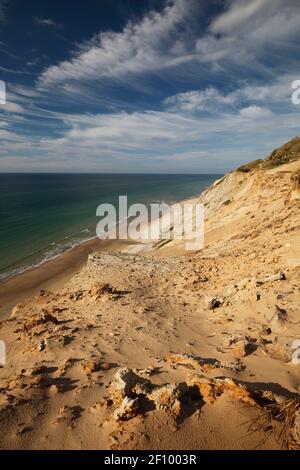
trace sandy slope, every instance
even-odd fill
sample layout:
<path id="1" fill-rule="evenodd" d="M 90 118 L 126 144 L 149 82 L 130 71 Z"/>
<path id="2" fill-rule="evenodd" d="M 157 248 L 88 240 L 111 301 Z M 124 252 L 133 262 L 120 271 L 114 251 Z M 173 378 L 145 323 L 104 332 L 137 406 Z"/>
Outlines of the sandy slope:
<path id="1" fill-rule="evenodd" d="M 7 365 L 0 370 L 0 412 L 1 426 L 0 447 L 5 448 L 76 448 L 239 449 L 296 447 L 300 440 L 299 396 L 300 392 L 300 366 L 292 363 L 292 342 L 300 337 L 299 304 L 299 204 L 299 189 L 291 177 L 299 168 L 298 161 L 269 170 L 255 170 L 249 173 L 235 172 L 229 174 L 199 197 L 206 207 L 206 248 L 196 253 L 185 253 L 183 242 L 171 242 L 146 256 L 127 253 L 97 253 L 90 255 L 87 265 L 61 289 L 56 293 L 45 291 L 38 296 L 23 302 L 14 309 L 12 317 L 1 325 L 0 336 L 8 345 Z M 282 413 L 291 419 L 284 439 L 277 439 L 282 423 L 283 415 L 270 426 L 270 413 L 278 416 L 283 404 L 291 411 Z"/>

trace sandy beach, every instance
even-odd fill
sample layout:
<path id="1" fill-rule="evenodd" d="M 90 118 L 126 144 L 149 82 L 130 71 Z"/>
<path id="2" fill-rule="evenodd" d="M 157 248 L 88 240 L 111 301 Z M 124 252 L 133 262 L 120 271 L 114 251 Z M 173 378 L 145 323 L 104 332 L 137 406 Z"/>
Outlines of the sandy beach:
<path id="1" fill-rule="evenodd" d="M 0 413 L 2 428 L 0 448 L 8 449 L 300 449 L 300 405 L 299 352 L 294 342 L 300 339 L 299 300 L 300 202 L 298 137 L 261 162 L 244 166 L 217 181 L 195 199 L 205 206 L 205 248 L 193 252 L 185 250 L 185 240 L 172 240 L 157 246 L 142 244 L 121 246 L 117 243 L 94 241 L 80 246 L 58 258 L 1 285 L 3 319 L 0 325 L 0 338 L 7 344 L 7 363 L 0 368 Z"/>
<path id="2" fill-rule="evenodd" d="M 128 242 L 119 240 L 100 240 L 96 238 L 79 245 L 53 259 L 47 261 L 36 267 L 30 268 L 18 275 L 0 282 L 0 322 L 9 316 L 12 308 L 17 303 L 28 297 L 36 295 L 43 289 L 55 291 L 59 289 L 79 271 L 86 262 L 89 254 L 97 250 L 106 251 L 116 251 L 124 249 Z"/>

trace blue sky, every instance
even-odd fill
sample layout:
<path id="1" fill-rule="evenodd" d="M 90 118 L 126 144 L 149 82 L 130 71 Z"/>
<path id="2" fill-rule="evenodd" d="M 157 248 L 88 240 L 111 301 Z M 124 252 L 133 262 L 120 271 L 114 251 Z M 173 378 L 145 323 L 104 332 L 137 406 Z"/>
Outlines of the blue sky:
<path id="1" fill-rule="evenodd" d="M 0 106 L 0 171 L 128 172 L 223 173 L 249 160 L 267 155 L 272 149 L 299 134 L 300 107 L 291 102 L 291 83 L 300 77 L 300 0 L 88 0 L 72 2 L 60 0 L 0 0 L 0 79 L 6 82 L 7 102 Z"/>

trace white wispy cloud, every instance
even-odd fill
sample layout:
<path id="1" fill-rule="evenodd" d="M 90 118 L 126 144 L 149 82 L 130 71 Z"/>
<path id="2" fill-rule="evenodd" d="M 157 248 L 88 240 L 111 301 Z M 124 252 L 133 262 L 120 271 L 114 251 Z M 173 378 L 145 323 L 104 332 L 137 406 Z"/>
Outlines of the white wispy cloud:
<path id="1" fill-rule="evenodd" d="M 35 169 L 50 171 L 54 169 L 68 171 L 117 171 L 121 169 L 129 171 L 210 171 L 225 171 L 251 159 L 265 155 L 277 145 L 299 133 L 298 110 L 291 105 L 282 106 L 281 113 L 274 113 L 267 106 L 267 92 L 260 87 L 259 104 L 250 98 L 255 92 L 255 87 L 247 86 L 226 94 L 210 88 L 199 93 L 195 91 L 188 95 L 180 95 L 168 98 L 165 110 L 157 111 L 120 112 L 107 114 L 69 114 L 65 113 L 43 114 L 44 119 L 54 119 L 54 127 L 60 121 L 60 136 L 43 138 L 19 136 L 10 125 L 2 128 L 3 142 L 0 152 L 0 169 L 5 170 L 7 163 L 7 150 L 16 157 L 17 151 L 24 160 L 15 159 L 15 164 L 22 162 L 22 169 L 30 171 L 35 163 Z M 197 114 L 194 107 L 208 106 L 210 100 L 216 97 L 222 101 L 222 106 L 210 113 Z M 28 161 L 26 151 L 31 153 L 32 161 Z M 280 85 L 273 83 L 274 90 Z"/>
<path id="2" fill-rule="evenodd" d="M 295 45 L 299 42 L 300 34 L 299 26 L 300 22 L 300 10 L 298 0 L 228 0 L 224 12 L 215 17 L 209 26 L 207 34 L 197 40 L 196 49 L 202 60 L 207 63 L 230 64 L 235 64 L 262 74 L 268 75 L 272 74 L 272 67 L 266 67 L 263 59 L 274 57 L 274 68 L 280 69 L 284 63 L 289 62 L 297 66 L 297 59 L 291 60 L 293 50 L 297 51 Z M 237 68 L 234 73 L 238 73 Z"/>
<path id="3" fill-rule="evenodd" d="M 49 18 L 35 17 L 34 19 L 35 23 L 41 26 L 46 26 L 57 27 L 59 26 L 53 19 Z"/>
<path id="4" fill-rule="evenodd" d="M 39 84 L 42 88 L 74 82 L 99 81 L 109 78 L 120 80 L 126 76 L 133 77 L 148 73 L 163 72 L 175 68 L 179 76 L 189 75 L 191 70 L 186 70 L 186 64 L 193 64 L 193 74 L 212 74 L 218 71 L 233 72 L 237 77 L 242 71 L 232 67 L 238 66 L 253 72 L 254 68 L 256 72 L 266 76 L 272 74 L 272 67 L 266 67 L 263 60 L 267 57 L 277 57 L 273 64 L 274 68 L 280 68 L 287 61 L 293 62 L 292 53 L 287 58 L 285 52 L 279 57 L 279 51 L 296 48 L 300 38 L 300 10 L 298 0 L 228 0 L 223 11 L 213 18 L 207 28 L 196 26 L 193 22 L 194 17 L 207 3 L 194 0 L 174 0 L 167 3 L 162 12 L 150 12 L 141 20 L 135 23 L 129 22 L 121 32 L 102 32 L 80 46 L 71 59 L 49 67 L 40 75 Z M 293 63 L 297 65 L 297 57 Z"/>
<path id="5" fill-rule="evenodd" d="M 177 94 L 164 100 L 165 105 L 172 110 L 179 110 L 189 112 L 198 112 L 204 111 L 213 112 L 225 106 L 229 108 L 236 103 L 238 97 L 236 92 L 227 94 L 220 91 L 213 87 L 209 87 L 202 91 L 194 90 Z"/>
<path id="6" fill-rule="evenodd" d="M 215 33 L 230 33 L 237 29 L 243 28 L 248 25 L 250 20 L 252 21 L 257 19 L 257 17 L 271 8 L 277 10 L 282 2 L 275 0 L 229 0 L 227 3 L 228 7 L 226 11 L 213 20 L 210 30 Z"/>
<path id="7" fill-rule="evenodd" d="M 75 80 L 85 80 L 98 79 L 102 77 L 117 77 L 124 74 L 139 73 L 147 71 L 153 71 L 175 65 L 179 59 L 183 60 L 182 53 L 187 55 L 187 50 L 184 44 L 186 36 L 182 30 L 181 35 L 178 30 L 180 26 L 184 29 L 186 22 L 192 13 L 193 8 L 197 8 L 197 0 L 174 0 L 165 7 L 162 12 L 151 12 L 138 23 L 129 22 L 121 33 L 113 32 L 105 32 L 101 33 L 86 43 L 82 44 L 80 48 L 72 59 L 50 67 L 44 71 L 40 78 L 40 84 L 44 86 Z M 176 32 L 176 40 L 173 39 Z"/>
<path id="8" fill-rule="evenodd" d="M 255 119 L 255 120 L 263 118 L 269 118 L 272 114 L 272 113 L 269 109 L 255 105 L 253 105 L 241 109 L 240 111 L 240 115 L 242 118 L 251 119 Z"/>
<path id="9" fill-rule="evenodd" d="M 241 108 L 254 106 L 257 108 L 273 108 L 280 105 L 281 111 L 291 106 L 291 85 L 297 78 L 297 74 L 290 74 L 286 73 L 269 82 L 262 84 L 251 83 L 247 80 L 240 81 L 239 87 L 230 92 L 226 92 L 215 87 L 210 86 L 202 90 L 192 90 L 174 95 L 167 98 L 164 101 L 166 108 L 175 112 L 180 111 L 191 113 L 199 113 L 203 112 L 218 113 L 225 111 L 229 113 L 234 112 Z"/>
<path id="10" fill-rule="evenodd" d="M 12 113 L 20 113 L 24 112 L 24 108 L 20 105 L 16 103 L 9 101 L 7 101 L 6 104 L 0 105 L 0 109 L 5 112 Z"/>

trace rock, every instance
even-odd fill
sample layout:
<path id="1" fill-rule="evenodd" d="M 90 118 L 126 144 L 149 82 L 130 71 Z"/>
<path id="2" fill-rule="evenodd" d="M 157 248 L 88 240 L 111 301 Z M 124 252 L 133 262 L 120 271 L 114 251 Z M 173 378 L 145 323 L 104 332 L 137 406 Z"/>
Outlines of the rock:
<path id="1" fill-rule="evenodd" d="M 18 304 L 14 306 L 11 312 L 11 318 L 13 318 L 21 311 L 24 306 L 22 303 L 18 303 Z"/>
<path id="2" fill-rule="evenodd" d="M 82 299 L 84 295 L 84 293 L 82 289 L 79 290 L 75 292 L 70 295 L 70 299 L 74 301 L 78 301 Z"/>
<path id="3" fill-rule="evenodd" d="M 246 386 L 239 384 L 235 383 L 231 378 L 225 378 L 224 381 L 224 391 L 228 391 L 234 399 L 237 399 L 243 402 L 252 406 L 256 406 L 256 402 L 252 396 L 252 391 L 248 390 Z M 223 380 L 223 379 L 216 379 L 218 380 L 222 382 Z"/>
<path id="4" fill-rule="evenodd" d="M 73 421 L 76 417 L 76 415 L 74 407 L 70 407 L 66 405 L 59 409 L 57 419 L 56 417 L 56 422 L 65 421 Z"/>
<path id="5" fill-rule="evenodd" d="M 278 272 L 280 273 L 275 273 L 277 274 L 267 276 L 261 279 L 257 279 L 256 282 L 257 285 L 261 285 L 265 283 L 270 282 L 282 280 L 286 280 L 286 277 L 284 273 L 282 272 Z"/>
<path id="6" fill-rule="evenodd" d="M 100 283 L 98 282 L 94 284 L 93 285 L 89 290 L 87 294 L 95 300 L 97 300 L 104 294 L 112 294 L 116 293 L 116 289 L 109 285 L 111 284 L 108 283 Z"/>
<path id="7" fill-rule="evenodd" d="M 104 397 L 99 403 L 99 404 L 107 409 L 111 407 L 113 405 L 113 401 L 109 398 L 108 397 Z"/>
<path id="8" fill-rule="evenodd" d="M 68 309 L 66 308 L 59 307 L 57 306 L 54 305 L 47 307 L 47 309 L 42 309 L 46 312 L 53 315 L 53 314 L 57 314 L 62 312 Z"/>
<path id="9" fill-rule="evenodd" d="M 264 335 L 262 336 L 266 335 L 266 336 L 271 334 L 272 333 L 272 329 L 271 328 L 266 326 L 265 324 L 262 328 L 261 335 Z"/>
<path id="10" fill-rule="evenodd" d="M 190 354 L 184 353 L 174 353 L 176 354 L 171 354 L 165 357 L 165 361 L 170 363 L 174 365 L 182 365 L 189 368 L 194 369 L 197 367 L 199 367 L 200 363 L 195 357 Z"/>
<path id="11" fill-rule="evenodd" d="M 101 360 L 87 360 L 82 363 L 82 366 L 84 370 L 87 374 L 93 373 L 102 370 L 102 364 L 103 364 Z"/>
<path id="12" fill-rule="evenodd" d="M 51 395 L 55 395 L 59 393 L 59 388 L 56 384 L 52 384 L 49 388 L 49 392 Z"/>
<path id="13" fill-rule="evenodd" d="M 213 404 L 217 396 L 217 392 L 214 387 L 210 380 L 203 376 L 195 373 L 192 373 L 187 376 L 186 380 L 187 386 L 191 389 L 196 389 L 198 392 L 200 396 L 204 401 L 204 402 L 209 404 Z"/>
<path id="14" fill-rule="evenodd" d="M 133 371 L 139 375 L 141 375 L 152 376 L 156 371 L 156 367 L 152 366 L 147 367 L 149 368 L 139 370 L 135 370 Z"/>
<path id="15" fill-rule="evenodd" d="M 53 293 L 50 291 L 43 289 L 41 289 L 39 294 L 41 298 L 42 297 L 49 297 L 53 296 Z"/>
<path id="16" fill-rule="evenodd" d="M 233 347 L 231 346 L 235 344 L 239 341 L 244 339 L 245 338 L 241 335 L 237 336 L 230 333 L 226 333 L 226 336 L 223 342 L 223 346 L 224 348 L 228 348 Z"/>
<path id="17" fill-rule="evenodd" d="M 292 358 L 292 349 L 288 346 L 290 345 L 286 345 L 283 343 L 279 343 L 277 339 L 274 343 L 265 345 L 265 352 L 273 359 L 281 361 L 285 363 L 291 362 Z"/>
<path id="18" fill-rule="evenodd" d="M 145 394 L 149 390 L 151 386 L 150 382 L 145 379 L 143 379 L 133 372 L 131 369 L 125 367 L 118 370 L 115 375 L 115 380 L 111 383 L 109 387 L 109 391 L 110 395 L 114 402 L 121 402 L 125 397 L 134 398 L 141 393 Z"/>
<path id="19" fill-rule="evenodd" d="M 283 300 L 293 294 L 293 290 L 288 290 L 290 291 L 280 292 L 278 293 L 276 297 L 277 300 Z"/>
<path id="20" fill-rule="evenodd" d="M 61 366 L 57 370 L 55 375 L 59 378 L 64 376 L 65 375 L 68 368 L 69 367 L 72 365 L 72 359 L 70 358 L 66 360 L 65 360 Z"/>
<path id="21" fill-rule="evenodd" d="M 300 363 L 300 340 L 294 340 L 291 346 L 292 352 L 292 364 L 297 365 L 299 365 Z M 300 392 L 300 387 L 298 387 L 299 389 Z"/>
<path id="22" fill-rule="evenodd" d="M 198 374 L 189 374 L 186 380 L 187 385 L 191 388 L 196 388 L 201 396 L 205 403 L 209 404 L 213 404 L 217 398 L 225 392 L 230 393 L 233 398 L 239 400 L 252 406 L 256 405 L 255 401 L 252 397 L 251 392 L 244 386 L 240 384 L 235 383 L 231 378 L 219 379 L 209 379 Z"/>
<path id="23" fill-rule="evenodd" d="M 218 297 L 214 297 L 209 301 L 208 308 L 211 310 L 213 310 L 222 306 L 224 302 L 224 298 Z"/>
<path id="24" fill-rule="evenodd" d="M 246 340 L 240 340 L 235 343 L 232 349 L 232 352 L 235 358 L 238 359 L 239 359 L 246 356 L 247 355 L 247 351 L 248 343 Z"/>
<path id="25" fill-rule="evenodd" d="M 271 320 L 271 325 L 276 328 L 277 327 L 279 326 L 280 327 L 284 326 L 288 319 L 288 315 L 286 310 L 281 308 L 276 305 L 275 306 L 275 311 L 274 315 Z"/>
<path id="26" fill-rule="evenodd" d="M 46 340 L 44 339 L 39 342 L 37 348 L 38 346 L 38 351 L 41 352 L 46 348 L 47 344 Z"/>
<path id="27" fill-rule="evenodd" d="M 239 360 L 243 357 L 247 356 L 252 350 L 256 349 L 253 345 L 254 342 L 256 342 L 256 339 L 252 339 L 247 337 L 246 338 L 241 335 L 237 336 L 230 335 L 224 340 L 223 345 L 224 347 L 231 350 L 235 358 Z"/>
<path id="28" fill-rule="evenodd" d="M 116 421 L 125 420 L 129 420 L 136 416 L 137 416 L 139 410 L 138 403 L 139 399 L 137 398 L 131 399 L 133 398 L 125 397 L 122 402 L 120 406 L 114 411 L 113 417 Z"/>
<path id="29" fill-rule="evenodd" d="M 148 393 L 150 389 L 151 385 L 150 383 L 136 383 L 132 389 L 132 393 L 137 396 L 144 395 L 146 396 Z"/>
<path id="30" fill-rule="evenodd" d="M 181 414 L 181 399 L 183 398 L 184 394 L 183 386 L 176 384 L 169 384 L 157 387 L 150 393 L 147 396 L 148 399 L 154 402 L 157 408 L 171 411 L 172 414 L 177 417 Z"/>
<path id="31" fill-rule="evenodd" d="M 246 369 L 246 365 L 238 359 L 238 360 L 233 362 L 227 361 L 225 361 L 221 362 L 220 367 L 229 370 L 231 370 L 236 373 L 240 372 Z"/>
<path id="32" fill-rule="evenodd" d="M 40 325 L 43 324 L 50 322 L 54 324 L 58 324 L 58 321 L 56 317 L 55 317 L 46 310 L 44 309 L 43 308 L 41 313 L 30 318 L 25 320 L 25 322 L 23 325 L 22 331 L 27 332 Z"/>

